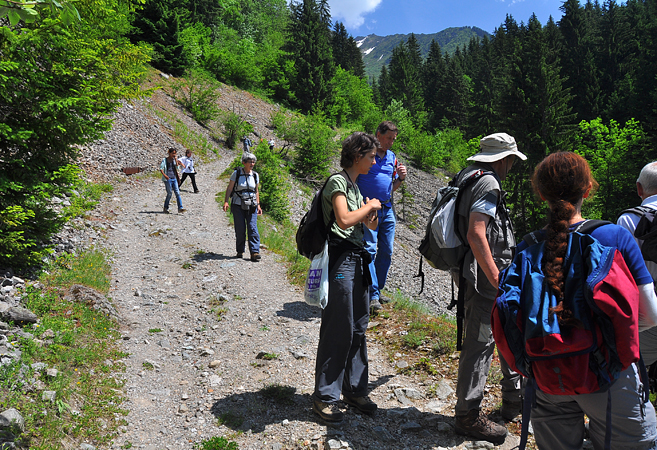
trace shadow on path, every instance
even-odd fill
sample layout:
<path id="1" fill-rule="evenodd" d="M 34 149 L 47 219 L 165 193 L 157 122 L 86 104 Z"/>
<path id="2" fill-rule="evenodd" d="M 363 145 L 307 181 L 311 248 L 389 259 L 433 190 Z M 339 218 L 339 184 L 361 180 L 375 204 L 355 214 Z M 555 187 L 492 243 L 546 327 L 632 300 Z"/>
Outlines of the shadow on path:
<path id="1" fill-rule="evenodd" d="M 283 310 L 276 311 L 276 315 L 280 317 L 285 317 L 296 320 L 303 321 L 309 321 L 313 319 L 321 317 L 321 309 L 317 307 L 309 305 L 304 302 L 298 301 L 296 302 L 291 302 L 283 304 Z"/>

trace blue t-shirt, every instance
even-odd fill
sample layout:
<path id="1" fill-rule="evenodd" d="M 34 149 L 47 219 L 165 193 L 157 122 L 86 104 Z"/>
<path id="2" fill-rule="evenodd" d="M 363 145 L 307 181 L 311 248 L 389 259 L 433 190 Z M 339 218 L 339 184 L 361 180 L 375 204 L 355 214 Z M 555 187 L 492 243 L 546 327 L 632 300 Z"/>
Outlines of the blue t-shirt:
<path id="1" fill-rule="evenodd" d="M 363 197 L 371 199 L 376 198 L 384 205 L 390 207 L 391 205 L 390 201 L 392 193 L 392 186 L 393 180 L 397 178 L 396 170 L 397 164 L 397 160 L 395 155 L 392 151 L 388 150 L 383 158 L 376 154 L 375 159 L 375 163 L 366 175 L 360 174 L 357 179 L 357 184 Z"/>
<path id="2" fill-rule="evenodd" d="M 602 244 L 611 247 L 615 247 L 619 250 L 623 257 L 638 286 L 646 284 L 652 283 L 652 278 L 646 267 L 641 251 L 636 242 L 632 234 L 626 229 L 614 224 L 607 224 L 594 229 L 590 234 Z M 527 242 L 523 240 L 517 247 L 517 252 L 520 252 L 528 247 Z M 570 225 L 570 231 L 574 231 L 582 222 Z M 540 230 L 538 233 L 541 238 L 545 237 L 546 230 Z"/>

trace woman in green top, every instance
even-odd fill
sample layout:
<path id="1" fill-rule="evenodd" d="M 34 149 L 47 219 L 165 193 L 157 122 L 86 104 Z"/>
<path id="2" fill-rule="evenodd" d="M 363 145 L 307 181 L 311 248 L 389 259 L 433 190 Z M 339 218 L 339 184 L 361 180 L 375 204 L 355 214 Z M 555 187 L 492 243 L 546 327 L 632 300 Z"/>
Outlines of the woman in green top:
<path id="1" fill-rule="evenodd" d="M 343 141 L 340 165 L 343 171 L 330 177 L 323 191 L 322 202 L 325 223 L 328 224 L 332 213 L 336 216 L 329 233 L 329 287 L 328 304 L 322 311 L 322 318 L 316 363 L 315 386 L 313 397 L 313 410 L 324 420 L 330 422 L 340 422 L 344 416 L 337 405 L 342 393 L 344 402 L 367 414 L 373 414 L 378 406 L 367 397 L 368 373 L 368 364 L 365 335 L 369 318 L 369 302 L 368 289 L 371 282 L 368 266 L 370 261 L 369 253 L 364 249 L 363 234 L 363 224 L 374 230 L 377 225 L 377 210 L 382 209 L 379 199 L 364 199 L 355 183 L 357 176 L 368 173 L 375 160 L 376 149 L 378 142 L 374 136 L 357 131 Z"/>

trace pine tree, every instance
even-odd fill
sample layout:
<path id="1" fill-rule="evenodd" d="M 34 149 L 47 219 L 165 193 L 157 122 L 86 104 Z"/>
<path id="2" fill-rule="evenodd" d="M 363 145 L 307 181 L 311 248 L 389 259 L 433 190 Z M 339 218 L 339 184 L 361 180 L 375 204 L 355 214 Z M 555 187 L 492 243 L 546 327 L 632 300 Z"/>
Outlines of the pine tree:
<path id="1" fill-rule="evenodd" d="M 573 110 L 578 120 L 590 120 L 599 116 L 601 103 L 599 81 L 599 73 L 595 59 L 595 44 L 594 31 L 589 26 L 590 22 L 587 18 L 587 12 L 580 5 L 578 0 L 567 0 L 560 8 L 564 14 L 559 23 L 559 28 L 563 41 L 561 48 L 562 74 L 566 79 L 565 86 L 571 88 Z"/>
<path id="2" fill-rule="evenodd" d="M 471 67 L 470 75 L 472 79 L 472 107 L 470 113 L 468 126 L 463 130 L 468 138 L 489 134 L 495 128 L 494 125 L 496 114 L 496 104 L 497 98 L 494 83 L 495 75 L 494 71 L 495 59 L 493 55 L 493 49 L 487 36 L 484 36 L 479 46 L 469 48 L 469 55 Z"/>
<path id="3" fill-rule="evenodd" d="M 402 42 L 393 49 L 389 69 L 391 99 L 395 99 L 401 101 L 405 109 L 409 111 L 412 117 L 417 117 L 418 113 L 424 110 L 422 94 L 420 73 L 421 65 L 421 57 L 419 51 L 419 47 L 413 33 L 406 44 Z"/>
<path id="4" fill-rule="evenodd" d="M 388 107 L 392 99 L 391 81 L 386 67 L 385 65 L 381 67 L 381 71 L 378 80 L 378 94 L 374 97 L 378 99 L 377 106 L 383 110 Z"/>
<path id="5" fill-rule="evenodd" d="M 365 71 L 362 55 L 353 37 L 349 35 L 346 29 L 342 23 L 336 22 L 333 30 L 331 42 L 335 65 L 349 71 L 356 76 L 360 77 L 364 77 Z"/>
<path id="6" fill-rule="evenodd" d="M 294 92 L 299 107 L 305 112 L 309 112 L 314 108 L 321 108 L 330 101 L 332 89 L 330 82 L 333 77 L 335 70 L 330 43 L 330 15 L 328 11 L 328 3 L 324 0 L 318 3 L 314 0 L 303 0 L 303 2 L 291 4 L 292 17 L 288 30 L 288 37 L 285 48 L 294 64 L 295 69 L 291 81 L 291 87 Z"/>
<path id="7" fill-rule="evenodd" d="M 133 24 L 135 32 L 131 37 L 133 42 L 145 41 L 153 46 L 154 53 L 152 62 L 153 66 L 164 72 L 177 76 L 182 75 L 187 64 L 186 58 L 183 52 L 183 46 L 180 40 L 180 18 L 172 0 L 147 0 L 143 9 L 139 11 Z"/>
<path id="8" fill-rule="evenodd" d="M 516 51 L 511 57 L 511 81 L 503 95 L 504 100 L 501 112 L 506 123 L 505 130 L 516 138 L 519 148 L 529 157 L 522 167 L 532 168 L 550 152 L 571 149 L 574 117 L 569 106 L 570 96 L 568 89 L 563 88 L 563 80 L 560 74 L 560 62 L 555 50 L 548 47 L 543 28 L 535 15 L 531 15 L 527 25 L 521 25 Z M 517 217 L 516 228 L 520 234 L 539 227 L 542 220 L 541 207 L 537 204 L 526 174 L 532 169 L 520 169 L 510 175 L 508 183 L 511 185 L 509 203 Z"/>
<path id="9" fill-rule="evenodd" d="M 429 129 L 435 130 L 443 128 L 444 110 L 445 109 L 444 98 L 441 94 L 445 84 L 446 68 L 441 49 L 438 43 L 433 39 L 430 44 L 428 55 L 422 69 L 422 73 L 424 93 L 424 99 L 427 111 L 429 115 L 428 120 Z"/>

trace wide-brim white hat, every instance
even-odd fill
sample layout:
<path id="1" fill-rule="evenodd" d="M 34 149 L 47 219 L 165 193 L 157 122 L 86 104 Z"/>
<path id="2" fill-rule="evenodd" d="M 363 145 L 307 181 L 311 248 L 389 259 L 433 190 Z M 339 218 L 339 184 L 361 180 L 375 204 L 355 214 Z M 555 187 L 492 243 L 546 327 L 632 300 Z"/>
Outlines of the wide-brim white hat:
<path id="1" fill-rule="evenodd" d="M 527 156 L 522 153 L 518 150 L 516 142 L 514 138 L 506 133 L 495 133 L 482 138 L 480 142 L 480 152 L 468 158 L 468 160 L 488 163 L 497 161 L 514 154 L 522 160 L 526 160 Z"/>

